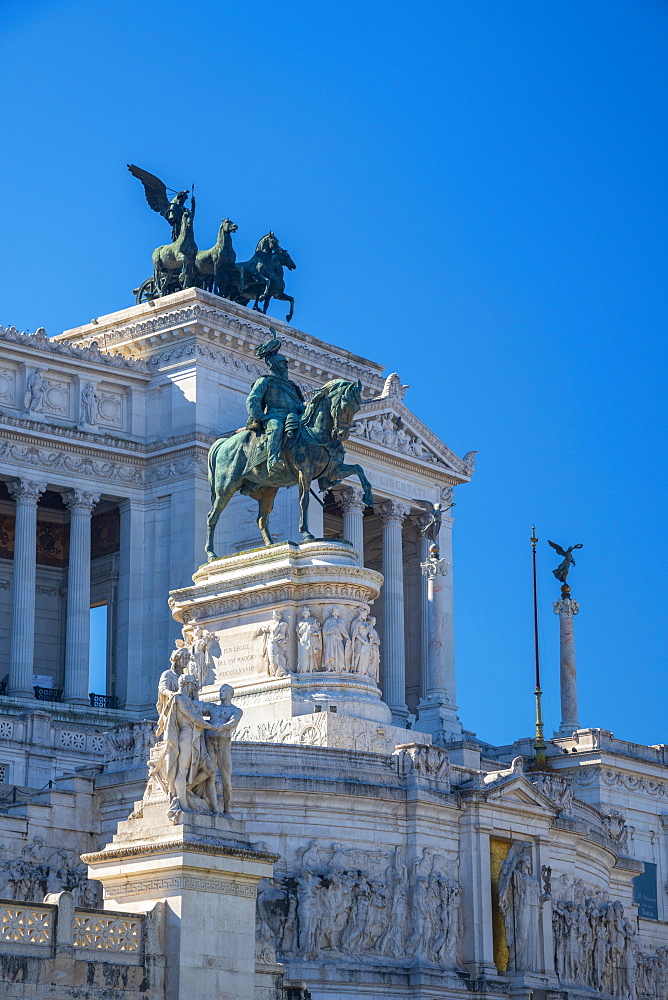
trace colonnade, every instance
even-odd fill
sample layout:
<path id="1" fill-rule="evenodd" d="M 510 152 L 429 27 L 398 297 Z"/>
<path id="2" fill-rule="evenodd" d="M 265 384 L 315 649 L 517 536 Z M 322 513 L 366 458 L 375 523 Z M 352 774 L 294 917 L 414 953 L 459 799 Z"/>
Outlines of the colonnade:
<path id="1" fill-rule="evenodd" d="M 420 697 L 416 730 L 456 737 L 462 733 L 456 713 L 454 655 L 452 636 L 452 583 L 448 576 L 451 558 L 451 519 L 444 517 L 441 532 L 441 560 L 437 567 L 428 561 L 428 541 L 420 535 L 418 556 L 422 571 L 420 575 Z M 421 508 L 400 500 L 386 499 L 375 507 L 382 524 L 382 569 L 384 580 L 381 596 L 383 613 L 383 628 L 381 653 L 383 697 L 391 710 L 394 724 L 404 727 L 410 716 L 406 700 L 406 671 L 403 525 L 410 514 L 422 520 L 425 516 Z M 343 537 L 352 543 L 363 561 L 364 545 L 363 521 L 365 508 L 360 487 L 353 485 L 336 490 L 336 499 L 343 513 Z"/>
<path id="2" fill-rule="evenodd" d="M 46 489 L 46 484 L 26 479 L 6 483 L 16 505 L 8 695 L 16 697 L 33 697 L 35 627 L 37 509 L 39 500 Z M 88 685 L 90 642 L 90 591 L 91 515 L 100 498 L 98 494 L 75 489 L 63 490 L 63 499 L 70 512 L 70 545 L 68 570 L 64 698 L 67 703 L 84 705 L 89 703 Z"/>

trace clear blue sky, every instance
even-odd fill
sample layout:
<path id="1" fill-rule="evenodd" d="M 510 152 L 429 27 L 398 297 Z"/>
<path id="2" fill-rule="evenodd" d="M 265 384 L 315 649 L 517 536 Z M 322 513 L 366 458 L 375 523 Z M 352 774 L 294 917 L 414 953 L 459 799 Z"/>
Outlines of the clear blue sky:
<path id="1" fill-rule="evenodd" d="M 457 491 L 455 572 L 459 701 L 464 725 L 490 741 L 504 742 L 531 732 L 533 705 L 529 534 L 535 519 L 539 542 L 541 628 L 548 731 L 558 724 L 558 622 L 550 607 L 558 592 L 546 539 L 584 543 L 571 583 L 582 610 L 576 624 L 582 722 L 639 742 L 668 742 L 665 639 L 666 519 L 665 377 L 668 4 L 658 0 L 389 2 L 112 2 L 4 0 L 2 11 L 3 226 L 1 323 L 55 333 L 131 303 L 130 290 L 150 272 L 150 252 L 164 237 L 164 223 L 148 210 L 125 162 L 136 162 L 178 187 L 197 181 L 199 245 L 213 244 L 220 216 L 229 215 L 240 225 L 234 244 L 249 255 L 258 237 L 272 227 L 299 265 L 288 281 L 297 301 L 294 326 L 385 363 L 412 387 L 405 402 L 458 453 L 479 449 L 475 481 Z"/>

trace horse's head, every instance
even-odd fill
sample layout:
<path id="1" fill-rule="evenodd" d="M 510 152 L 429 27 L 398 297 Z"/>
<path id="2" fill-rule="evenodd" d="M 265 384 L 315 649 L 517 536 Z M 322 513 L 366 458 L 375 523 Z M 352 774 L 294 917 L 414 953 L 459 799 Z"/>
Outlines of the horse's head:
<path id="1" fill-rule="evenodd" d="M 275 263 L 286 267 L 290 270 L 296 269 L 296 265 L 287 251 L 280 247 L 278 247 L 274 254 L 273 259 Z"/>
<path id="2" fill-rule="evenodd" d="M 236 232 L 238 230 L 238 226 L 228 218 L 222 219 L 219 231 L 219 235 Z"/>
<path id="3" fill-rule="evenodd" d="M 316 392 L 307 405 L 303 419 L 304 423 L 318 433 L 335 441 L 342 441 L 347 439 L 354 417 L 361 405 L 361 382 L 356 383 L 345 379 L 334 379 L 324 385 Z"/>
<path id="4" fill-rule="evenodd" d="M 257 244 L 255 253 L 271 253 L 280 249 L 280 244 L 274 233 L 271 231 L 260 239 Z"/>

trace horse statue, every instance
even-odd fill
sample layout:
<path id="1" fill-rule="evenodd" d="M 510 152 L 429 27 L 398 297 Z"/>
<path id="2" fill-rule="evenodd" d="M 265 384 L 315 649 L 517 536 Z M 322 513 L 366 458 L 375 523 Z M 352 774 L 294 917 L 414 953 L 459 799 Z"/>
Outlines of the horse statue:
<path id="1" fill-rule="evenodd" d="M 261 238 L 257 245 L 254 256 L 249 260 L 239 265 L 242 270 L 242 282 L 238 292 L 230 296 L 235 301 L 245 306 L 255 299 L 253 308 L 259 311 L 259 302 L 263 302 L 263 310 L 266 315 L 271 298 L 290 302 L 290 309 L 285 321 L 290 322 L 294 312 L 294 298 L 285 293 L 285 284 L 283 276 L 283 266 L 293 271 L 297 267 L 288 252 L 281 248 L 278 239 L 271 232 Z"/>
<path id="2" fill-rule="evenodd" d="M 154 271 L 153 282 L 153 295 L 162 296 L 195 285 L 195 261 L 198 250 L 194 237 L 194 197 L 193 208 L 184 210 L 181 218 L 179 235 L 173 243 L 156 248 L 153 252 L 152 257 Z"/>
<path id="3" fill-rule="evenodd" d="M 343 442 L 348 436 L 352 422 L 361 405 L 361 383 L 334 378 L 318 389 L 308 403 L 294 431 L 287 430 L 281 454 L 285 468 L 267 473 L 267 436 L 245 428 L 213 443 L 208 456 L 209 481 L 211 488 L 212 506 L 207 518 L 206 552 L 209 562 L 217 558 L 213 545 L 214 532 L 220 515 L 237 491 L 258 501 L 257 523 L 266 546 L 272 544 L 268 523 L 278 488 L 299 485 L 300 529 L 303 540 L 314 539 L 308 528 L 308 510 L 311 482 L 317 478 L 320 490 L 324 492 L 348 476 L 356 476 L 362 485 L 366 506 L 373 506 L 372 487 L 360 465 L 346 464 Z"/>
<path id="4" fill-rule="evenodd" d="M 233 247 L 231 235 L 237 231 L 238 226 L 226 217 L 221 221 L 216 242 L 209 250 L 197 252 L 195 259 L 195 267 L 198 285 L 207 291 L 214 292 L 222 297 L 228 297 L 242 288 L 242 274 L 241 265 L 236 265 L 236 253 Z"/>

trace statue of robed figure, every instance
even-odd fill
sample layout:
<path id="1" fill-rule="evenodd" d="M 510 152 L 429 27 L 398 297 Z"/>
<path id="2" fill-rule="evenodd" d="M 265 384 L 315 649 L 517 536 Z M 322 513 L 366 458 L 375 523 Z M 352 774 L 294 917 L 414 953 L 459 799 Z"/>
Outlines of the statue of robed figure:
<path id="1" fill-rule="evenodd" d="M 557 554 L 564 557 L 561 563 L 552 572 L 555 577 L 562 585 L 566 585 L 568 576 L 571 566 L 575 566 L 576 564 L 572 554 L 574 549 L 578 549 L 583 547 L 582 543 L 571 545 L 566 549 L 548 539 L 548 543 L 557 553 Z"/>
<path id="2" fill-rule="evenodd" d="M 335 378 L 318 389 L 306 405 L 300 387 L 288 378 L 288 361 L 280 352 L 281 343 L 272 327 L 273 338 L 258 347 L 256 353 L 268 366 L 269 374 L 255 381 L 247 399 L 248 420 L 246 428 L 214 442 L 209 452 L 208 461 L 212 506 L 208 516 L 206 550 L 209 561 L 217 558 L 213 546 L 214 531 L 220 515 L 237 491 L 257 500 L 259 508 L 257 523 L 266 545 L 272 544 L 268 521 L 278 488 L 299 485 L 300 533 L 305 540 L 314 539 L 308 528 L 309 495 L 312 481 L 316 478 L 322 493 L 349 476 L 356 476 L 364 489 L 364 502 L 371 507 L 374 502 L 370 483 L 360 465 L 346 464 L 343 441 L 347 439 L 354 417 L 361 405 L 361 383 Z"/>

